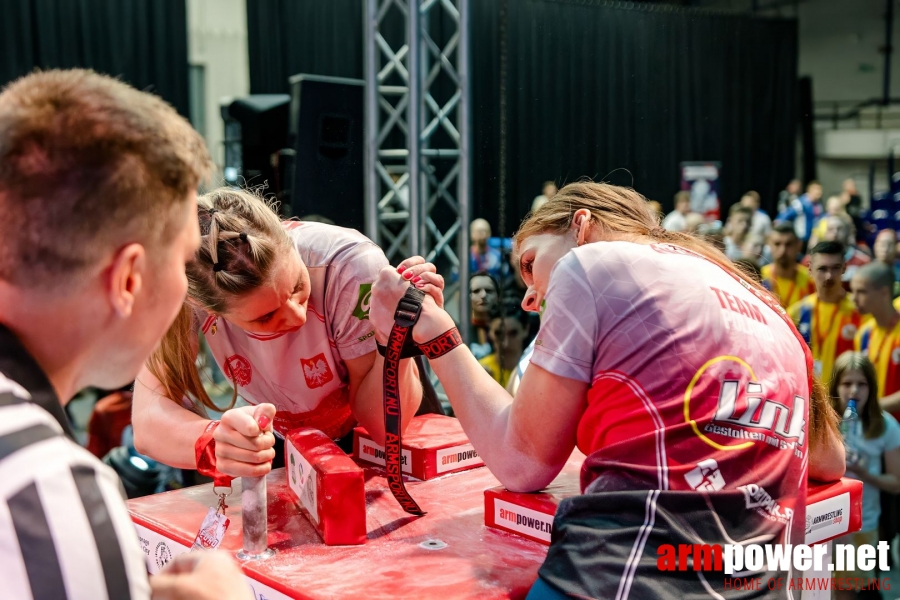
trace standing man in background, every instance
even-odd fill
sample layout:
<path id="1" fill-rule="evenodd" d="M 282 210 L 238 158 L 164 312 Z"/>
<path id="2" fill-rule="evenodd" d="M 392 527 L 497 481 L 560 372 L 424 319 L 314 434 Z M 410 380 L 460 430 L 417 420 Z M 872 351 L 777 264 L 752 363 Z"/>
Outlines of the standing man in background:
<path id="1" fill-rule="evenodd" d="M 818 229 L 822 230 L 821 238 L 814 232 L 813 238 L 823 242 L 839 242 L 845 247 L 844 258 L 845 270 L 842 279 L 844 289 L 850 291 L 850 281 L 858 268 L 871 262 L 871 258 L 857 248 L 854 242 L 854 234 L 851 220 L 848 214 L 828 215 L 821 220 Z M 811 258 L 809 255 L 803 258 L 802 265 L 809 267 Z"/>
<path id="2" fill-rule="evenodd" d="M 725 253 L 728 258 L 732 260 L 736 260 L 742 258 L 743 254 L 742 246 L 749 232 L 754 214 L 750 208 L 742 204 L 736 204 L 731 207 L 725 227 L 725 235 L 723 240 L 725 247 Z"/>
<path id="3" fill-rule="evenodd" d="M 764 238 L 768 236 L 772 228 L 772 222 L 771 218 L 766 212 L 761 209 L 761 198 L 758 192 L 752 190 L 745 193 L 739 203 L 752 211 L 752 218 L 750 226 L 749 233 L 763 236 Z"/>
<path id="4" fill-rule="evenodd" d="M 892 292 L 894 281 L 892 270 L 886 265 L 880 262 L 873 262 L 859 268 L 851 281 L 851 296 L 857 308 L 862 315 L 869 315 L 873 317 L 860 327 L 855 343 L 855 350 L 866 354 L 875 367 L 878 381 L 880 403 L 883 409 L 896 417 L 900 415 L 900 314 L 894 307 L 892 301 Z"/>
<path id="5" fill-rule="evenodd" d="M 786 308 L 798 302 L 805 297 L 815 292 L 815 286 L 807 268 L 797 262 L 801 247 L 801 242 L 797 235 L 793 226 L 789 223 L 780 223 L 773 228 L 768 240 L 768 245 L 772 258 L 772 263 L 761 268 L 762 284 L 778 298 L 782 307 Z"/>
<path id="6" fill-rule="evenodd" d="M 802 187 L 802 182 L 798 179 L 793 179 L 787 184 L 786 188 L 779 193 L 777 209 L 779 214 L 780 213 L 787 209 L 800 194 Z"/>
<path id="7" fill-rule="evenodd" d="M 845 268 L 844 257 L 844 247 L 840 242 L 831 241 L 820 243 L 810 251 L 812 274 L 816 289 L 815 293 L 790 306 L 788 313 L 812 351 L 816 375 L 827 385 L 830 380 L 835 359 L 844 352 L 853 350 L 857 331 L 861 324 L 861 316 L 840 282 Z"/>
<path id="8" fill-rule="evenodd" d="M 892 270 L 895 280 L 894 296 L 898 297 L 897 282 L 900 282 L 900 262 L 897 261 L 897 234 L 895 230 L 891 229 L 884 229 L 879 232 L 874 242 L 873 249 L 875 260 L 887 265 Z"/>
<path id="9" fill-rule="evenodd" d="M 793 223 L 795 231 L 799 239 L 805 243 L 809 240 L 815 224 L 824 211 L 821 202 L 823 191 L 822 185 L 815 181 L 808 183 L 806 193 L 795 200 L 783 211 L 778 216 L 776 221 L 789 221 Z"/>
<path id="10" fill-rule="evenodd" d="M 892 304 L 892 292 L 894 285 L 893 271 L 888 265 L 877 260 L 859 268 L 851 280 L 851 296 L 860 313 L 874 317 L 860 327 L 855 342 L 855 350 L 864 353 L 875 367 L 877 382 L 877 396 L 882 410 L 891 414 L 896 419 L 900 412 L 900 314 Z M 882 492 L 881 498 L 882 510 L 879 526 L 881 539 L 892 541 L 898 532 L 900 511 L 898 496 Z"/>
<path id="11" fill-rule="evenodd" d="M 542 186 L 542 194 L 535 197 L 532 203 L 531 212 L 535 211 L 548 201 L 557 193 L 558 189 L 554 181 L 545 181 Z"/>
<path id="12" fill-rule="evenodd" d="M 470 273 L 476 273 L 481 271 L 486 272 L 496 279 L 501 276 L 503 260 L 499 249 L 490 247 L 488 243 L 492 233 L 490 225 L 486 219 L 479 218 L 472 221 L 470 225 Z"/>
<path id="13" fill-rule="evenodd" d="M 683 190 L 676 193 L 674 197 L 674 202 L 675 210 L 668 214 L 662 223 L 662 227 L 667 230 L 680 232 L 688 230 L 687 216 L 691 213 L 691 196 L 689 191 Z"/>

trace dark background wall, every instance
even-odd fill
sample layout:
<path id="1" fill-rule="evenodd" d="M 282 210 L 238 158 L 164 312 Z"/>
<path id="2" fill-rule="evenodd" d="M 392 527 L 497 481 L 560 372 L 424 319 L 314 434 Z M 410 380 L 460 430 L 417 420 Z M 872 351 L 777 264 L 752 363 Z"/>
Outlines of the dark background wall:
<path id="1" fill-rule="evenodd" d="M 769 207 L 774 207 L 778 190 L 793 176 L 795 157 L 796 22 L 720 15 L 667 8 L 624 9 L 544 0 L 509 1 L 508 38 L 509 79 L 507 84 L 508 122 L 507 188 L 511 199 L 521 205 L 533 196 L 544 178 L 564 183 L 584 176 L 632 186 L 668 209 L 679 182 L 679 162 L 689 160 L 713 160 L 722 162 L 720 189 L 724 209 L 750 188 L 760 191 Z M 495 66 L 476 59 L 488 52 L 475 50 L 476 96 L 498 75 Z M 488 191 L 482 202 L 489 212 L 497 184 L 479 168 L 474 180 Z M 480 44 L 496 47 L 492 29 L 482 23 L 473 38 Z M 480 109 L 476 101 L 475 119 L 493 118 Z M 488 149 L 483 139 L 478 139 L 476 147 Z"/>
<path id="2" fill-rule="evenodd" d="M 563 184 L 585 176 L 631 186 L 670 209 L 679 181 L 679 162 L 687 160 L 714 160 L 722 162 L 721 191 L 724 209 L 748 189 L 758 189 L 768 207 L 774 207 L 777 193 L 794 174 L 796 116 L 797 21 L 713 13 L 668 6 L 617 7 L 601 3 L 542 0 L 480 0 L 471 2 L 474 216 L 486 216 L 497 228 L 501 177 L 505 180 L 507 230 L 516 227 L 545 179 Z M 287 77 L 299 72 L 362 78 L 362 12 L 359 0 L 247 0 L 252 93 L 286 92 Z M 505 89 L 507 127 L 501 131 L 501 89 Z M 506 139 L 506 168 L 500 173 L 500 141 Z M 501 55 L 505 49 L 507 60 L 505 85 L 501 86 Z"/>
<path id="3" fill-rule="evenodd" d="M 189 116 L 187 21 L 185 0 L 0 0 L 0 86 L 37 68 L 89 68 L 118 77 L 138 88 L 156 93 L 171 104 L 184 116 Z"/>

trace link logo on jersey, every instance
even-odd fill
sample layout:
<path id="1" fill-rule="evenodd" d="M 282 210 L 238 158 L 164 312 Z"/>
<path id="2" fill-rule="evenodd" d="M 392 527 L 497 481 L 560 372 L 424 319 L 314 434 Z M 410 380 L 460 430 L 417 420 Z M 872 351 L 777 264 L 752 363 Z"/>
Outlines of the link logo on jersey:
<path id="1" fill-rule="evenodd" d="M 307 386 L 311 389 L 319 388 L 328 383 L 334 378 L 333 374 L 323 353 L 321 353 L 309 359 L 300 359 L 300 363 Z"/>
<path id="2" fill-rule="evenodd" d="M 357 304 L 353 312 L 353 316 L 360 320 L 368 320 L 370 307 L 372 283 L 366 283 L 360 285 Z"/>
<path id="3" fill-rule="evenodd" d="M 250 384 L 252 379 L 252 367 L 249 361 L 242 356 L 236 354 L 227 358 L 225 366 L 225 374 L 231 381 L 240 386 L 246 386 Z"/>
<path id="4" fill-rule="evenodd" d="M 783 450 L 793 450 L 803 456 L 799 449 L 804 444 L 806 431 L 806 400 L 798 395 L 790 399 L 777 398 L 758 381 L 751 367 L 743 360 L 734 356 L 721 356 L 710 360 L 700 368 L 693 378 L 685 393 L 684 404 L 685 421 L 691 425 L 695 433 L 708 444 L 719 450 L 738 450 L 748 448 L 756 442 L 763 442 Z M 712 437 L 736 439 L 741 442 L 725 444 L 715 441 Z M 702 430 L 695 419 L 703 419 L 712 412 L 711 417 Z M 715 407 L 711 407 L 714 396 Z"/>

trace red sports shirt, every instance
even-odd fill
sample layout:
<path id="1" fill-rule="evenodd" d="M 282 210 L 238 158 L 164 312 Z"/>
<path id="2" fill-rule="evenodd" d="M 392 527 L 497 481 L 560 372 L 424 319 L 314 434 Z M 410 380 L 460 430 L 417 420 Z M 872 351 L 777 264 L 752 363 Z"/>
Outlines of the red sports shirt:
<path id="1" fill-rule="evenodd" d="M 561 260 L 553 271 L 532 362 L 557 375 L 589 383 L 587 406 L 577 429 L 577 447 L 588 456 L 581 476 L 585 494 L 639 490 L 729 492 L 736 499 L 722 518 L 741 520 L 752 534 L 774 537 L 773 541 L 803 543 L 808 450 L 807 425 L 810 392 L 809 351 L 783 313 L 717 265 L 689 251 L 667 244 L 644 245 L 627 242 L 601 242 L 578 247 Z M 644 524 L 653 524 L 655 504 L 649 502 Z"/>

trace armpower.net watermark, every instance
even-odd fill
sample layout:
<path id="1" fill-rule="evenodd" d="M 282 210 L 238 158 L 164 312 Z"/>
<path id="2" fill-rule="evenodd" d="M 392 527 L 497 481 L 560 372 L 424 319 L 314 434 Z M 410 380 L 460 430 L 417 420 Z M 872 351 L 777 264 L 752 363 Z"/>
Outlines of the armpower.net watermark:
<path id="1" fill-rule="evenodd" d="M 828 549 L 826 545 L 756 544 L 695 544 L 663 545 L 658 548 L 657 566 L 660 571 L 711 571 L 725 573 L 724 588 L 750 590 L 767 589 L 823 590 L 881 589 L 891 590 L 890 578 L 860 578 L 845 575 L 856 571 L 885 573 L 889 571 L 888 556 L 890 547 L 887 541 L 879 541 L 877 545 L 835 544 L 831 557 L 826 560 Z M 760 572 L 792 572 L 794 577 L 757 577 Z M 839 572 L 841 576 L 821 576 L 828 572 Z M 817 575 L 802 576 L 806 571 Z"/>

